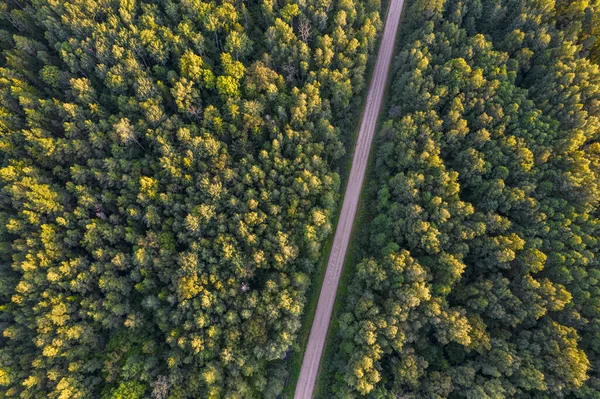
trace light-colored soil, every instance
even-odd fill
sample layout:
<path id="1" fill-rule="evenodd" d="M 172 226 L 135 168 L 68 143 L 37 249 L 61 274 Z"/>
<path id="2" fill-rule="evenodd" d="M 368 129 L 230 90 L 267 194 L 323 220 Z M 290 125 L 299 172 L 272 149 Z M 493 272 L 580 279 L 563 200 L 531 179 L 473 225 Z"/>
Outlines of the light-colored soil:
<path id="1" fill-rule="evenodd" d="M 367 165 L 371 145 L 387 82 L 387 78 L 394 48 L 397 31 L 404 0 L 391 0 L 378 55 L 369 89 L 358 138 L 356 145 L 350 174 L 325 276 L 302 365 L 295 393 L 295 399 L 311 399 L 313 394 L 320 362 L 326 338 L 344 260 L 346 254 Z"/>

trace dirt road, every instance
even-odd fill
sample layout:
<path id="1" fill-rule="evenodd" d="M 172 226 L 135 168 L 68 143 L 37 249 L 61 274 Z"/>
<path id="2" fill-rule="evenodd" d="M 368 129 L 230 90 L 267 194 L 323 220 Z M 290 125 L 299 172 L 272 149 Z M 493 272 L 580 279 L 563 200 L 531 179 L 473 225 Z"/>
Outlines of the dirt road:
<path id="1" fill-rule="evenodd" d="M 391 0 L 378 55 L 369 89 L 353 160 L 350 174 L 326 272 L 301 369 L 295 392 L 295 399 L 312 399 L 316 379 L 333 308 L 343 264 L 349 241 L 369 156 L 371 144 L 387 81 L 388 72 L 391 61 L 398 26 L 404 0 Z"/>

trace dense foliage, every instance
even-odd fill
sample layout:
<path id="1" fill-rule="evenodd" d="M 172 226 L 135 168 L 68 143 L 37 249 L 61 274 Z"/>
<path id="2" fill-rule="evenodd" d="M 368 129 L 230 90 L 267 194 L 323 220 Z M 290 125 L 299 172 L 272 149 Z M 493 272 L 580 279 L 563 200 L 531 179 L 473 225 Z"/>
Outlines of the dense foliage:
<path id="1" fill-rule="evenodd" d="M 600 71 L 598 66 L 600 2 L 556 0 L 414 0 L 405 9 L 401 50 L 396 62 L 388 113 L 376 140 L 371 202 L 375 203 L 364 238 L 364 259 L 355 267 L 339 325 L 331 367 L 335 372 L 334 397 L 412 398 L 600 398 L 600 223 L 598 205 L 600 195 Z"/>
<path id="2" fill-rule="evenodd" d="M 350 103 L 364 87 L 365 69 L 380 23 L 378 0 L 221 1 L 181 0 L 32 0 L 0 2 L 0 303 L 0 396 L 28 398 L 274 398 L 281 390 L 287 374 L 282 362 L 294 341 L 310 280 L 323 239 L 329 234 L 339 183 L 334 164 L 345 152 L 339 122 L 351 114 Z"/>

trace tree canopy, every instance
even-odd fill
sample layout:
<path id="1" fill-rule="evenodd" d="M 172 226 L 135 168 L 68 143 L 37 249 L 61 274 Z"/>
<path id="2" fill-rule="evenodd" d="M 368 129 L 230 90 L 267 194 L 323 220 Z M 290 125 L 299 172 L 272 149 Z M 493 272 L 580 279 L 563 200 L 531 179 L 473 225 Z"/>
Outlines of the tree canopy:
<path id="1" fill-rule="evenodd" d="M 368 203 L 372 203 L 368 225 L 363 227 L 363 259 L 355 266 L 334 344 L 334 357 L 328 361 L 336 379 L 331 389 L 334 397 L 416 398 L 600 398 L 600 317 L 599 188 L 600 76 L 597 45 L 599 1 L 444 0 L 412 0 L 406 6 L 399 54 L 396 60 L 387 115 L 378 134 Z"/>
<path id="2" fill-rule="evenodd" d="M 320 256 L 321 244 L 330 231 L 340 178 L 335 171 L 349 133 L 339 129 L 352 113 L 351 98 L 360 94 L 365 86 L 365 69 L 380 25 L 379 0 L 232 1 L 170 0 L 31 0 L 0 3 L 0 330 L 0 396 L 27 398 L 274 398 L 280 393 L 287 374 L 283 361 L 295 340 L 312 272 Z"/>

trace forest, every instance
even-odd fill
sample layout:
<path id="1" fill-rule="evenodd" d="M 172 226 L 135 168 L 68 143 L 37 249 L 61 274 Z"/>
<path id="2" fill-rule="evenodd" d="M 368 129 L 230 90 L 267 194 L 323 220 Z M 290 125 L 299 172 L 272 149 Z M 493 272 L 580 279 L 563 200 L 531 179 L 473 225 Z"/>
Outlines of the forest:
<path id="1" fill-rule="evenodd" d="M 289 374 L 285 363 L 294 343 L 311 278 L 321 256 L 321 245 L 332 229 L 332 219 L 340 189 L 339 163 L 351 133 L 342 122 L 355 114 L 351 104 L 364 93 L 367 66 L 381 25 L 379 0 L 216 0 L 17 0 L 0 2 L 0 398 L 108 399 L 277 398 Z"/>
<path id="2" fill-rule="evenodd" d="M 374 145 L 372 168 L 367 178 L 369 214 L 360 234 L 361 260 L 354 265 L 346 297 L 338 299 L 343 305 L 333 341 L 333 358 L 326 359 L 332 378 L 329 398 L 563 398 L 600 399 L 600 156 L 600 1 L 589 0 L 411 0 L 406 4 L 390 84 L 388 103 Z"/>

